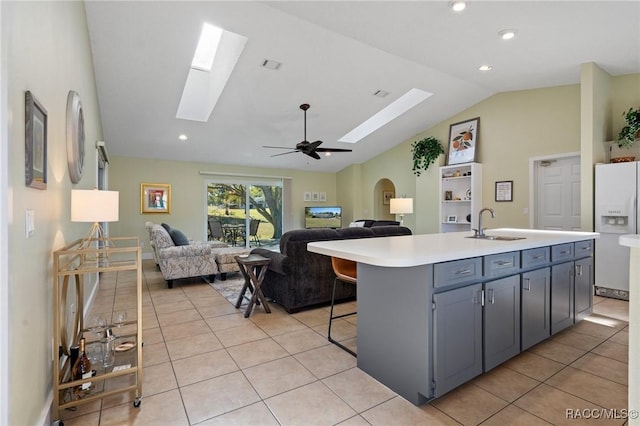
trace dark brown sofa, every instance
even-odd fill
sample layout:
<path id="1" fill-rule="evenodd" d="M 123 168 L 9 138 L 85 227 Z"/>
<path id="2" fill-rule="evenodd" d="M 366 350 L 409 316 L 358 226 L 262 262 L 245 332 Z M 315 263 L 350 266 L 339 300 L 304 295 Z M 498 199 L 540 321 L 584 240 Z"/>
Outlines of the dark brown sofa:
<path id="1" fill-rule="evenodd" d="M 307 251 L 307 243 L 318 241 L 410 235 L 412 231 L 408 228 L 399 226 L 379 226 L 371 228 L 358 227 L 335 229 L 304 229 L 285 232 L 280 241 L 280 253 L 256 247 L 252 252 L 270 258 L 271 262 L 265 277 L 262 288 L 266 297 L 283 306 L 290 314 L 303 309 L 330 303 L 333 284 L 335 276 L 332 269 L 330 257 Z M 357 289 L 352 285 L 340 284 L 336 289 L 336 300 L 346 300 L 355 298 Z"/>

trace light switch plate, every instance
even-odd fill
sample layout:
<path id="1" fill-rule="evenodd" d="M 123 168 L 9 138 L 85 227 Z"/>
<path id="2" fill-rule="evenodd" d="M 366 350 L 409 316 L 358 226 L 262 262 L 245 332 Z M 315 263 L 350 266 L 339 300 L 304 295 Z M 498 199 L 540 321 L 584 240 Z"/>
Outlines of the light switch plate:
<path id="1" fill-rule="evenodd" d="M 35 211 L 29 209 L 25 211 L 25 237 L 28 238 L 32 237 L 35 231 Z"/>

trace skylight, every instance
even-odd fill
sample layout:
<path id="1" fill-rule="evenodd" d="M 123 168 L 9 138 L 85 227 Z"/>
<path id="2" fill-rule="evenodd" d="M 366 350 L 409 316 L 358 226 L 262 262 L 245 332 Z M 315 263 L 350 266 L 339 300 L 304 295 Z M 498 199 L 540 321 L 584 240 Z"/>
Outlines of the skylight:
<path id="1" fill-rule="evenodd" d="M 208 120 L 242 52 L 247 41 L 247 37 L 215 27 L 209 24 L 205 23 L 193 58 L 176 115 L 177 118 L 204 122 Z"/>
<path id="2" fill-rule="evenodd" d="M 417 105 L 432 96 L 434 94 L 420 89 L 412 88 L 412 89 L 355 128 L 338 140 L 340 142 L 355 143 L 372 133 Z"/>

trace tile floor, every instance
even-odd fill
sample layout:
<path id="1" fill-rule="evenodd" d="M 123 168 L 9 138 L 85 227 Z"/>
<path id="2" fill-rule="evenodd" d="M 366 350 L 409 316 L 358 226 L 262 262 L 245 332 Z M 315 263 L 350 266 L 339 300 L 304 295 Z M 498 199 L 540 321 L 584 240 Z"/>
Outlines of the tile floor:
<path id="1" fill-rule="evenodd" d="M 429 404 L 419 407 L 414 406 L 357 368 L 355 358 L 326 341 L 328 307 L 290 315 L 276 305 L 272 305 L 272 314 L 267 315 L 259 306 L 248 320 L 208 284 L 200 280 L 176 281 L 174 289 L 169 290 L 152 261 L 145 261 L 143 288 L 144 367 L 143 400 L 140 408 L 132 408 L 132 395 L 122 394 L 61 412 L 65 425 L 312 425 L 408 425 L 429 424 L 500 425 L 575 424 L 590 423 L 624 425 L 626 420 L 568 420 L 565 409 L 627 408 L 628 302 L 595 297 L 594 315 Z M 104 274 L 91 313 L 108 316 L 126 309 L 131 319 L 135 314 L 135 277 L 128 272 Z M 355 348 L 356 317 L 338 320 L 334 336 Z M 353 303 L 340 306 L 342 310 L 355 308 Z"/>

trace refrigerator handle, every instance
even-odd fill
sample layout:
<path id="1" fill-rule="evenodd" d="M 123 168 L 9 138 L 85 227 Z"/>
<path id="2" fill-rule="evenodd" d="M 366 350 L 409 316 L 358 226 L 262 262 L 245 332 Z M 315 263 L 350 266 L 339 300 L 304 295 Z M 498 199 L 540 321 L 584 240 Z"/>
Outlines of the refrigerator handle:
<path id="1" fill-rule="evenodd" d="M 637 229 L 636 229 L 638 217 L 639 213 L 637 207 L 637 201 L 636 194 L 632 194 L 630 201 L 630 206 L 631 210 L 628 219 L 628 229 L 630 233 L 636 233 Z"/>

